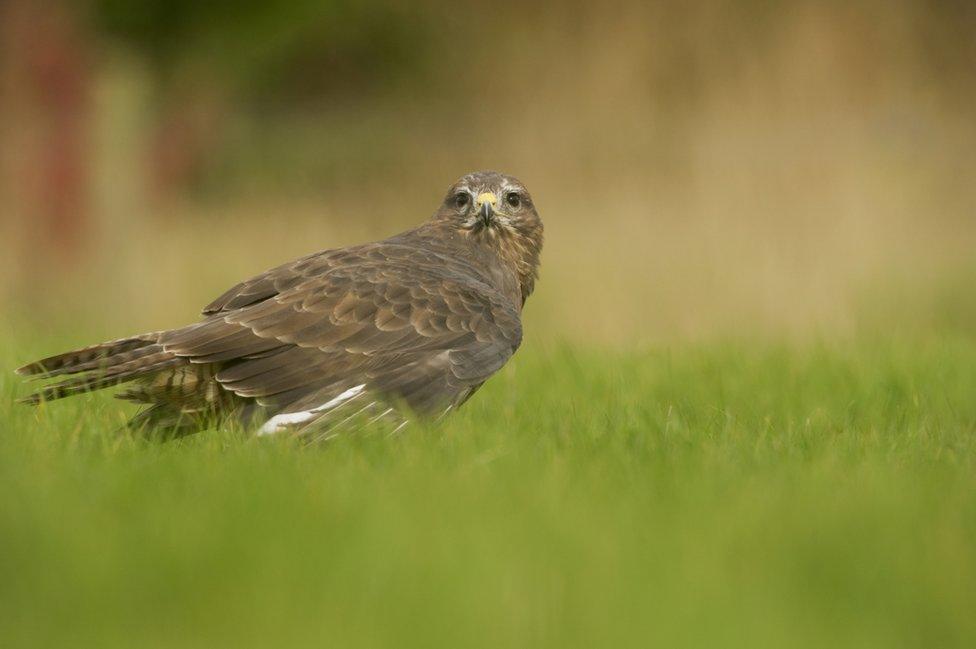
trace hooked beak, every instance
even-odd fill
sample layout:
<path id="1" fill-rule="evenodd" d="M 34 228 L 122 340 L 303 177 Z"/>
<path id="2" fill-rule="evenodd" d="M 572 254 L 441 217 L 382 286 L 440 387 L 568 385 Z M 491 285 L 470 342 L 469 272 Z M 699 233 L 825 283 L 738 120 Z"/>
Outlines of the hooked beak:
<path id="1" fill-rule="evenodd" d="M 476 200 L 476 207 L 480 216 L 482 224 L 487 227 L 493 219 L 495 211 L 495 205 L 497 200 L 494 193 L 486 192 L 479 195 Z"/>

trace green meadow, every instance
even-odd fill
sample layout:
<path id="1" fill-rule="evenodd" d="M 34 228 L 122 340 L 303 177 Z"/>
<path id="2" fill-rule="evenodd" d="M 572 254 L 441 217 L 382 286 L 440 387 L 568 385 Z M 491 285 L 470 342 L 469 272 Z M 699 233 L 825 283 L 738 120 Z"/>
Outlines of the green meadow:
<path id="1" fill-rule="evenodd" d="M 106 394 L 87 395 L 33 409 L 13 403 L 26 389 L 6 370 L 0 380 L 0 632 L 5 646 L 142 647 L 282 646 L 397 647 L 597 646 L 820 647 L 964 647 L 976 642 L 976 340 L 947 331 L 906 335 L 868 335 L 817 343 L 710 342 L 650 345 L 627 352 L 548 342 L 537 336 L 458 414 L 437 427 L 410 426 L 397 436 L 369 430 L 314 446 L 222 429 L 160 445 L 118 434 L 126 409 Z M 64 343 L 25 336 L 6 341 L 1 360 L 5 369 Z"/>

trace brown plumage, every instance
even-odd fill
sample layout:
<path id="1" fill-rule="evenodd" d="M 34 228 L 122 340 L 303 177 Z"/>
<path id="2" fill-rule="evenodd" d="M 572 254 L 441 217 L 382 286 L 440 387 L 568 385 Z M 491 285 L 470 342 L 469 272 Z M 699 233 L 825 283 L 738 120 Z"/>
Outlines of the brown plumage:
<path id="1" fill-rule="evenodd" d="M 203 309 L 203 320 L 182 328 L 136 335 L 40 360 L 17 370 L 20 374 L 59 379 L 25 400 L 32 404 L 125 383 L 127 388 L 116 396 L 148 405 L 130 422 L 133 426 L 183 435 L 228 418 L 264 423 L 260 431 L 331 429 L 357 415 L 406 419 L 412 413 L 422 416 L 439 415 L 461 404 L 511 357 L 521 342 L 520 314 L 536 280 L 543 227 L 529 194 L 517 179 L 494 172 L 475 172 L 457 180 L 432 218 L 421 226 L 381 241 L 315 253 L 239 283 Z"/>

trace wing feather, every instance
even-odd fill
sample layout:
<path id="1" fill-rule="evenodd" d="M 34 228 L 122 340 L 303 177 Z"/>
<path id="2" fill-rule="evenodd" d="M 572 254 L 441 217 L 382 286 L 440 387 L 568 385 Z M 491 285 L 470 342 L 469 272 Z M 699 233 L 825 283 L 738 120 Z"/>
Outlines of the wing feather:
<path id="1" fill-rule="evenodd" d="M 459 263 L 446 263 L 442 256 L 403 246 L 374 245 L 310 256 L 239 284 L 206 307 L 207 320 L 160 338 L 165 349 L 192 362 L 222 362 L 216 378 L 223 388 L 283 412 L 310 410 L 361 384 L 366 392 L 428 414 L 460 403 L 510 358 L 522 340 L 518 308 L 481 278 L 459 272 Z"/>

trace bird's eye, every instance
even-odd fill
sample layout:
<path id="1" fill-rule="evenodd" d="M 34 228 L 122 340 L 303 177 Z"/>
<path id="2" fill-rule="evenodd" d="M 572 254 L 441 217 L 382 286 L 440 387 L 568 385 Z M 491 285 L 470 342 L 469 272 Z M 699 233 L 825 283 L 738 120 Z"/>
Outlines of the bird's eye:
<path id="1" fill-rule="evenodd" d="M 516 208 L 520 207 L 521 202 L 521 198 L 517 192 L 509 192 L 506 196 L 506 201 L 511 207 Z"/>
<path id="2" fill-rule="evenodd" d="M 460 209 L 466 207 L 470 200 L 470 196 L 464 192 L 460 192 L 455 197 L 455 201 L 456 207 Z"/>

